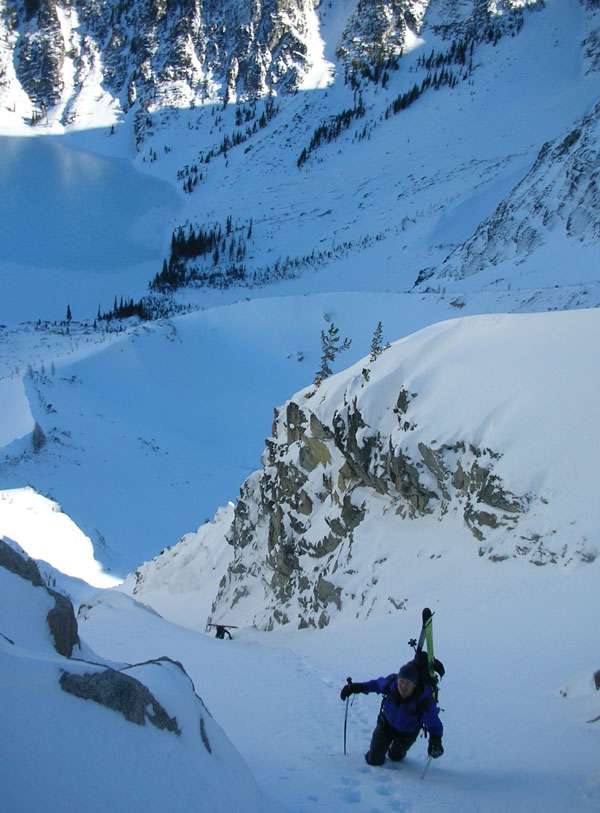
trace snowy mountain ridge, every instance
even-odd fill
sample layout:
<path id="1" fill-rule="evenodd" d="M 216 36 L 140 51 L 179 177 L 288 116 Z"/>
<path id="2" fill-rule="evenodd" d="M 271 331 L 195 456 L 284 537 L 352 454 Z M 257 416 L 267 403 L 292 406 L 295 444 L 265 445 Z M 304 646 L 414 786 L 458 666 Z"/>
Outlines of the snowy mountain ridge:
<path id="1" fill-rule="evenodd" d="M 544 144 L 531 169 L 523 179 L 500 204 L 494 213 L 479 225 L 473 236 L 445 259 L 437 275 L 441 278 L 451 276 L 462 279 L 492 266 L 500 266 L 504 263 L 522 264 L 537 249 L 547 243 L 549 233 L 555 230 L 562 230 L 567 237 L 586 245 L 595 245 L 600 235 L 599 225 L 598 176 L 598 123 L 600 108 L 598 104 L 571 132 L 564 137 Z M 430 278 L 431 272 L 421 272 L 419 282 Z M 586 272 L 572 280 L 585 283 Z M 565 281 L 561 273 L 555 279 Z"/>
<path id="2" fill-rule="evenodd" d="M 247 6 L 238 2 L 166 4 L 81 1 L 21 2 L 5 8 L 0 18 L 3 68 L 0 104 L 19 106 L 19 112 L 37 121 L 54 109 L 62 124 L 76 124 L 83 113 L 80 98 L 92 91 L 111 98 L 108 107 L 125 111 L 134 106 L 141 117 L 163 106 L 185 107 L 210 101 L 244 101 L 273 93 L 296 92 L 311 71 L 323 71 L 323 56 L 313 46 L 318 39 L 319 15 L 328 12 L 308 0 L 256 0 Z M 355 6 L 339 8 L 345 19 L 338 23 L 336 53 L 344 71 L 354 71 L 403 54 L 418 35 L 431 5 L 436 30 L 445 33 L 464 33 L 467 28 L 478 37 L 493 37 L 496 26 L 519 25 L 521 9 L 540 0 L 504 0 L 500 3 L 477 0 L 470 9 L 468 4 L 406 0 L 362 0 Z"/>

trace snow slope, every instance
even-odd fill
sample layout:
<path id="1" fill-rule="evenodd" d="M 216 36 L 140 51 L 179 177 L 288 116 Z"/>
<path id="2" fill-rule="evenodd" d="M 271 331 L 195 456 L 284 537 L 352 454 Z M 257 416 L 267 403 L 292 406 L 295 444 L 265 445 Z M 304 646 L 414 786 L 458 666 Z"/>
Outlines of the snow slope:
<path id="1" fill-rule="evenodd" d="M 353 607 L 326 630 L 239 630 L 231 643 L 203 635 L 207 614 L 232 553 L 222 537 L 231 506 L 212 523 L 196 528 L 235 497 L 245 477 L 257 468 L 275 407 L 310 383 L 319 365 L 321 332 L 333 321 L 353 344 L 336 362 L 337 371 L 364 359 L 378 321 L 383 321 L 384 339 L 422 350 L 422 327 L 440 339 L 439 351 L 414 360 L 413 381 L 452 400 L 454 411 L 425 405 L 419 419 L 452 435 L 468 418 L 480 437 L 506 444 L 507 476 L 544 492 L 546 524 L 589 552 L 598 544 L 594 489 L 597 385 L 596 334 L 587 334 L 600 301 L 597 243 L 583 244 L 557 232 L 520 264 L 491 265 L 464 280 L 431 278 L 417 290 L 413 285 L 422 269 L 437 269 L 528 173 L 545 142 L 563 140 L 598 101 L 598 76 L 581 45 L 595 25 L 593 11 L 573 0 L 550 0 L 540 12 L 532 12 L 519 35 L 478 46 L 476 68 L 468 82 L 425 95 L 403 115 L 380 119 L 390 102 L 414 83 L 417 58 L 442 42 L 429 30 L 387 87 L 365 88 L 367 135 L 360 137 L 363 121 L 314 153 L 300 171 L 295 163 L 317 125 L 355 103 L 351 89 L 341 83 L 280 100 L 279 114 L 248 144 L 212 161 L 202 184 L 186 196 L 176 174 L 234 130 L 235 108 L 157 111 L 155 127 L 134 159 L 131 120 L 107 129 L 115 114 L 106 101 L 82 111 L 88 130 L 47 129 L 59 138 L 66 171 L 79 163 L 78 149 L 143 170 L 150 186 L 128 171 L 103 207 L 112 209 L 114 241 L 102 255 L 103 212 L 82 194 L 79 247 L 97 246 L 98 255 L 69 270 L 60 241 L 47 239 L 51 222 L 39 194 L 25 197 L 33 251 L 29 258 L 0 254 L 0 406 L 2 441 L 0 531 L 49 564 L 59 564 L 70 543 L 81 556 L 68 577 L 54 576 L 75 599 L 82 639 L 100 658 L 123 664 L 168 655 L 183 662 L 206 706 L 247 763 L 261 789 L 288 810 L 523 811 L 597 810 L 600 787 L 597 759 L 598 697 L 590 677 L 598 667 L 598 562 L 569 561 L 564 567 L 536 567 L 516 557 L 495 563 L 474 554 L 462 522 L 429 518 L 410 526 L 409 543 L 388 571 L 384 601 L 370 569 L 396 540 L 387 524 L 373 521 L 355 582 L 366 604 L 359 620 Z M 64 809 L 65 792 L 74 809 L 106 808 L 195 809 L 204 791 L 207 809 L 269 809 L 250 778 L 229 780 L 231 767 L 246 771 L 224 739 L 222 769 L 215 773 L 201 744 L 180 743 L 166 754 L 162 731 L 143 736 L 95 708 L 89 728 L 56 683 L 63 661 L 50 650 L 30 612 L 39 602 L 2 575 L 2 730 L 2 785 L 8 810 Z M 299 276 L 256 288 L 178 291 L 174 301 L 193 312 L 151 325 L 126 324 L 123 332 L 92 327 L 98 308 L 111 308 L 115 296 L 140 297 L 167 252 L 171 233 L 180 223 L 224 224 L 229 215 L 242 226 L 255 224 L 247 262 L 260 271 L 280 259 L 308 256 Z M 337 696 L 348 675 L 357 680 L 389 673 L 408 657 L 424 605 L 434 608 L 437 652 L 448 668 L 441 690 L 446 752 L 420 781 L 426 750 L 420 740 L 404 765 L 372 769 L 362 762 L 378 707 L 377 697 L 357 697 L 349 712 L 349 757 L 342 754 L 343 705 Z M 73 581 L 74 574 L 97 586 L 133 570 L 187 534 L 171 555 L 185 557 L 185 569 L 165 554 L 146 598 L 166 617 L 160 619 L 115 590 L 96 590 Z M 512 350 L 493 359 L 508 392 L 477 388 L 476 371 L 486 381 L 486 341 L 495 334 Z M 11 165 L 11 188 L 33 183 L 51 168 L 41 152 L 37 164 Z M 23 225 L 23 211 L 2 196 L 3 229 L 8 236 Z M 537 333 L 537 312 L 558 309 L 568 327 Z M 31 135 L 9 110 L 1 110 L 0 125 L 6 135 Z M 518 323 L 504 317 L 437 325 L 458 315 L 522 313 Z M 340 31 L 339 4 L 332 4 L 320 32 Z M 47 443 L 34 455 L 30 436 L 36 420 Z M 389 615 L 388 594 L 404 601 L 404 609 Z M 325 40 L 324 59 L 334 61 L 335 43 Z M 65 200 L 56 203 L 58 221 L 69 213 Z M 160 214 L 146 206 L 155 190 Z M 196 701 L 178 697 L 186 715 Z M 131 758 L 133 770 L 124 773 L 122 752 Z M 466 402 L 461 381 L 477 393 Z M 544 402 L 546 378 L 555 398 Z M 139 264 L 139 244 L 151 253 Z M 167 760 L 174 774 L 156 769 Z M 532 385 L 530 398 L 516 384 Z M 69 303 L 74 320 L 63 323 Z"/>
<path id="2" fill-rule="evenodd" d="M 251 629 L 233 630 L 234 640 L 217 641 L 163 621 L 134 626 L 124 610 L 116 612 L 110 594 L 105 592 L 81 629 L 99 651 L 114 657 L 144 658 L 159 651 L 183 660 L 207 704 L 249 764 L 259 784 L 270 791 L 290 811 L 404 810 L 409 811 L 533 811 L 596 810 L 600 783 L 597 761 L 597 724 L 585 723 L 600 711 L 591 676 L 597 666 L 598 636 L 596 627 L 586 621 L 599 612 L 597 592 L 598 563 L 551 570 L 512 560 L 499 564 L 475 557 L 447 536 L 448 550 L 441 559 L 420 553 L 435 540 L 435 528 L 430 528 L 417 555 L 413 550 L 397 561 L 396 580 L 410 597 L 404 611 L 357 621 L 351 612 L 321 631 L 282 629 L 266 634 Z M 338 695 L 349 674 L 356 682 L 396 671 L 411 655 L 408 639 L 418 634 L 421 606 L 429 605 L 434 609 L 436 652 L 448 671 L 441 685 L 445 755 L 431 766 L 424 781 L 419 780 L 427 757 L 424 740 L 419 739 L 403 764 L 371 769 L 363 760 L 379 708 L 379 698 L 359 695 L 348 709 L 348 756 L 343 755 L 344 706 Z M 381 551 L 389 550 L 391 540 L 374 529 L 373 543 Z M 201 628 L 200 619 L 191 611 L 186 625 Z M 181 603 L 174 588 L 172 603 L 181 618 Z M 180 587 L 185 591 L 186 575 L 182 570 Z M 169 602 L 164 598 L 160 610 L 168 612 Z M 369 598 L 378 590 L 371 584 Z"/>
<path id="3" fill-rule="evenodd" d="M 234 809 L 258 811 L 279 809 L 258 789 L 246 765 L 196 695 L 189 677 L 174 663 L 164 662 L 136 665 L 104 661 L 83 642 L 70 659 L 55 653 L 45 617 L 54 602 L 43 587 L 36 587 L 25 579 L 0 567 L 1 628 L 0 645 L 2 700 L 0 711 L 3 739 L 0 779 L 3 789 L 3 809 L 7 811 L 86 811 L 146 809 L 193 810 L 200 804 L 206 810 L 225 812 Z M 107 665 L 144 683 L 171 718 L 175 717 L 180 734 L 148 724 L 131 723 L 115 710 L 64 692 L 59 682 L 63 674 L 82 675 L 103 671 Z M 129 614 L 136 614 L 128 601 Z M 150 616 L 147 609 L 136 611 Z"/>

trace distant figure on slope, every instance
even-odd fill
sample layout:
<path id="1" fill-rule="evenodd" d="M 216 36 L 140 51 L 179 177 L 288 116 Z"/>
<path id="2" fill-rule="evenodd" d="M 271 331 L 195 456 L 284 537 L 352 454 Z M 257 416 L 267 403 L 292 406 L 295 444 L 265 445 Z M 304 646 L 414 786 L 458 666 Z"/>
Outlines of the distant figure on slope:
<path id="1" fill-rule="evenodd" d="M 230 640 L 232 637 L 228 629 L 224 626 L 220 625 L 216 625 L 216 638 L 224 639 L 226 634 Z"/>
<path id="2" fill-rule="evenodd" d="M 429 736 L 428 754 L 435 759 L 444 753 L 442 745 L 443 726 L 439 718 L 437 706 L 430 687 L 419 680 L 419 670 L 413 661 L 401 667 L 399 672 L 362 683 L 348 683 L 342 688 L 340 696 L 342 700 L 355 693 L 376 693 L 383 694 L 382 704 L 372 736 L 369 750 L 365 755 L 366 762 L 372 766 L 384 765 L 386 753 L 393 762 L 402 760 L 424 726 Z"/>

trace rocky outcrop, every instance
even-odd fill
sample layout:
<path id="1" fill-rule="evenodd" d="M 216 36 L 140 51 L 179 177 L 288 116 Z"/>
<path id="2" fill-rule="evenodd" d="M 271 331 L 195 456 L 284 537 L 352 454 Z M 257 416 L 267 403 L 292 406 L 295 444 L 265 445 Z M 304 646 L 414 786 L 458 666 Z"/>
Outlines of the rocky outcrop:
<path id="1" fill-rule="evenodd" d="M 17 80 L 28 95 L 38 116 L 60 101 L 65 89 L 71 96 L 99 70 L 102 74 L 102 85 L 126 108 L 136 103 L 146 113 L 160 105 L 187 106 L 207 99 L 236 100 L 266 95 L 270 90 L 284 91 L 294 89 L 308 68 L 307 59 L 311 20 L 315 13 L 312 0 L 255 0 L 251 3 L 185 1 L 173 4 L 145 0 L 141 2 L 99 2 L 95 0 L 77 0 L 73 3 L 54 0 L 35 1 L 17 0 L 16 4 L 0 13 L 0 37 L 14 48 L 14 67 Z M 72 81 L 73 88 L 65 87 L 65 81 Z"/>
<path id="2" fill-rule="evenodd" d="M 180 730 L 176 718 L 170 716 L 145 685 L 135 678 L 114 669 L 108 669 L 76 675 L 65 670 L 59 680 L 62 690 L 83 699 L 88 699 L 120 713 L 127 721 L 140 725 L 145 725 L 146 720 L 156 727 L 180 735 Z"/>
<path id="3" fill-rule="evenodd" d="M 531 169 L 523 179 L 500 204 L 494 213 L 480 224 L 472 237 L 457 249 L 444 262 L 438 276 L 462 279 L 505 261 L 521 262 L 549 240 L 551 233 L 560 230 L 569 239 L 585 245 L 596 244 L 600 236 L 600 178 L 599 174 L 600 102 L 588 116 L 557 140 L 544 144 Z M 421 280 L 429 278 L 428 274 L 422 272 Z"/>
<path id="4" fill-rule="evenodd" d="M 49 628 L 54 640 L 55 649 L 58 653 L 70 658 L 74 647 L 79 645 L 78 627 L 72 603 L 67 597 L 47 588 L 49 593 L 55 598 L 55 607 L 48 612 L 47 621 Z"/>
<path id="5" fill-rule="evenodd" d="M 74 647 L 79 645 L 78 627 L 73 606 L 69 598 L 46 586 L 40 574 L 39 568 L 34 560 L 21 555 L 4 541 L 0 539 L 0 566 L 31 582 L 35 586 L 43 589 L 54 599 L 54 606 L 47 614 L 47 623 L 54 642 L 57 653 L 70 658 Z"/>
<path id="6" fill-rule="evenodd" d="M 74 647 L 80 645 L 77 621 L 70 599 L 47 586 L 35 561 L 0 538 L 0 567 L 19 578 L 17 588 L 2 593 L 3 600 L 12 604 L 1 617 L 11 618 L 19 613 L 14 605 L 19 599 L 32 601 L 29 585 L 22 585 L 21 579 L 53 598 L 54 606 L 47 614 L 46 620 L 54 643 L 59 684 L 62 690 L 83 700 L 90 700 L 122 715 L 126 721 L 143 727 L 147 722 L 155 727 L 179 736 L 184 724 L 190 725 L 190 718 L 184 718 L 181 725 L 157 698 L 169 684 L 176 685 L 178 695 L 190 693 L 190 708 L 194 709 L 194 719 L 200 723 L 196 731 L 208 753 L 212 753 L 207 724 L 208 712 L 201 698 L 197 695 L 193 683 L 182 664 L 165 656 L 144 662 L 115 668 L 114 664 L 108 665 L 99 656 L 92 661 L 72 656 Z M 0 637 L 15 649 L 22 645 L 13 631 L 10 636 L 0 632 Z M 43 655 L 44 661 L 53 660 L 49 644 Z M 31 650 L 22 650 L 16 657 L 31 657 Z M 47 607 L 48 601 L 42 597 L 39 607 Z M 97 605 L 85 605 L 84 609 L 87 613 Z M 39 616 L 39 624 L 44 625 L 43 616 Z M 34 617 L 29 611 L 27 617 Z"/>
<path id="7" fill-rule="evenodd" d="M 35 586 L 45 586 L 40 574 L 39 569 L 35 561 L 25 556 L 20 555 L 15 549 L 10 546 L 2 539 L 0 539 L 0 566 L 13 573 L 29 581 Z"/>
<path id="8" fill-rule="evenodd" d="M 359 0 L 353 13 L 348 20 L 337 48 L 337 56 L 347 67 L 352 66 L 356 67 L 362 64 L 373 64 L 378 61 L 401 56 L 412 38 L 419 33 L 430 0 Z"/>
<path id="9" fill-rule="evenodd" d="M 358 534 L 365 545 L 362 527 L 373 505 L 381 504 L 385 512 L 393 511 L 400 521 L 434 514 L 440 517 L 451 510 L 461 513 L 476 542 L 483 542 L 490 529 L 514 529 L 530 498 L 513 494 L 492 470 L 500 455 L 489 449 L 480 449 L 465 440 L 450 445 L 409 441 L 416 425 L 408 418 L 409 404 L 417 397 L 401 387 L 390 410 L 395 414 L 395 429 L 391 434 L 370 425 L 354 397 L 333 413 L 328 423 L 313 410 L 311 397 L 293 400 L 276 412 L 272 434 L 262 458 L 263 470 L 252 475 L 242 488 L 228 539 L 236 552 L 213 605 L 213 616 L 237 606 L 261 586 L 266 607 L 252 622 L 267 629 L 277 624 L 297 623 L 299 627 L 323 627 L 329 623 L 331 613 L 341 609 L 346 597 L 335 576 L 342 562 L 349 568 L 351 549 Z"/>

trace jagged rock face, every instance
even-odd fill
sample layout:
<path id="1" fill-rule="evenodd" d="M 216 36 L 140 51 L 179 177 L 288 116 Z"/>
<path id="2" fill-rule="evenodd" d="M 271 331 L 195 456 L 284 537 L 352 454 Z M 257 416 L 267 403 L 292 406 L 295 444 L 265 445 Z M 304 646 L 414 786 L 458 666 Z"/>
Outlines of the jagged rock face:
<path id="1" fill-rule="evenodd" d="M 466 277 L 506 260 L 522 260 L 547 241 L 550 232 L 561 228 L 567 237 L 585 244 L 595 244 L 600 236 L 600 195 L 599 182 L 600 104 L 597 104 L 591 114 L 565 136 L 543 146 L 531 170 L 489 218 L 483 221 L 469 240 L 447 258 L 439 276 Z"/>
<path id="2" fill-rule="evenodd" d="M 35 561 L 29 558 L 22 556 L 5 542 L 0 539 L 0 566 L 24 579 L 31 582 L 35 586 L 43 589 L 54 599 L 55 605 L 48 613 L 46 620 L 57 652 L 66 657 L 71 657 L 73 648 L 79 644 L 78 626 L 73 607 L 70 599 L 45 585 Z"/>
<path id="3" fill-rule="evenodd" d="M 348 20 L 337 49 L 338 58 L 347 65 L 364 63 L 372 64 L 379 59 L 401 56 L 411 39 L 420 31 L 427 8 L 430 0 L 389 0 L 385 2 L 378 0 L 359 0 L 354 12 Z"/>
<path id="4" fill-rule="evenodd" d="M 16 49 L 16 71 L 23 87 L 31 98 L 46 106 L 54 105 L 59 100 L 63 90 L 62 70 L 64 65 L 66 48 L 61 29 L 58 10 L 55 2 L 51 0 L 47 2 L 29 2 L 25 4 L 25 19 Z"/>
<path id="5" fill-rule="evenodd" d="M 54 648 L 60 657 L 54 656 L 58 667 L 58 683 L 63 691 L 81 699 L 92 701 L 121 714 L 126 721 L 144 727 L 147 722 L 157 728 L 180 736 L 184 727 L 194 731 L 192 720 L 188 715 L 181 725 L 175 716 L 169 713 L 144 681 L 149 681 L 151 686 L 157 681 L 162 691 L 170 682 L 181 685 L 183 676 L 184 691 L 188 692 L 198 713 L 199 735 L 207 752 L 212 753 L 205 720 L 210 716 L 202 700 L 196 693 L 192 682 L 181 663 L 165 656 L 136 664 L 123 665 L 119 670 L 107 664 L 97 655 L 93 661 L 84 660 L 80 651 L 72 658 L 74 646 L 80 646 L 77 620 L 71 600 L 46 585 L 37 562 L 0 538 L 0 572 L 6 571 L 31 584 L 35 589 L 47 594 L 54 600 L 54 606 L 47 612 L 46 621 L 52 637 Z M 11 589 L 0 594 L 6 603 L 1 615 L 3 626 L 19 616 L 20 608 L 18 601 L 31 600 L 31 596 L 21 591 L 15 592 Z M 0 631 L 0 637 L 13 648 L 18 651 L 17 658 L 35 656 L 35 649 L 22 648 L 24 643 Z M 84 615 L 95 609 L 95 604 L 80 607 Z M 37 625 L 38 621 L 29 609 L 24 616 Z M 49 647 L 42 656 L 45 662 L 52 658 Z M 39 625 L 43 625 L 43 616 L 39 616 Z M 175 692 L 181 697 L 181 687 Z M 48 605 L 46 599 L 40 606 Z"/>
<path id="6" fill-rule="evenodd" d="M 347 74 L 359 71 L 363 66 L 372 65 L 390 59 L 396 59 L 412 47 L 422 30 L 426 28 L 447 39 L 467 36 L 476 40 L 490 39 L 519 29 L 523 21 L 523 8 L 541 6 L 540 0 L 444 0 L 359 0 L 354 12 L 350 15 L 336 49 L 336 53 Z"/>
<path id="7" fill-rule="evenodd" d="M 212 608 L 216 614 L 225 606 L 229 612 L 252 593 L 252 585 L 263 583 L 265 605 L 251 622 L 266 628 L 294 621 L 299 627 L 327 625 L 332 611 L 341 609 L 346 596 L 331 578 L 342 562 L 350 566 L 352 544 L 360 535 L 371 504 L 378 503 L 402 519 L 414 519 L 435 513 L 440 517 L 451 509 L 458 510 L 477 541 L 484 542 L 488 529 L 514 529 L 529 497 L 513 495 L 491 470 L 499 455 L 488 449 L 478 449 L 466 440 L 447 445 L 418 443 L 413 451 L 409 438 L 416 428 L 407 413 L 413 396 L 400 387 L 395 403 L 381 406 L 395 415 L 395 430 L 390 434 L 369 426 L 354 397 L 333 413 L 330 423 L 324 423 L 311 408 L 311 399 L 292 401 L 276 413 L 273 430 L 262 459 L 263 470 L 252 475 L 243 486 L 228 538 L 236 553 Z"/>
<path id="8" fill-rule="evenodd" d="M 306 67 L 309 16 L 315 13 L 311 0 L 256 0 L 246 3 L 187 0 L 177 3 L 152 0 L 141 2 L 104 2 L 100 0 L 77 0 L 73 3 L 53 0 L 19 0 L 13 9 L 3 9 L 0 18 L 0 32 L 9 47 L 14 44 L 14 63 L 16 76 L 35 106 L 42 112 L 59 101 L 65 88 L 64 71 L 67 62 L 76 82 L 82 82 L 96 67 L 101 71 L 103 84 L 125 107 L 137 101 L 146 112 L 161 104 L 186 105 L 209 98 L 231 99 L 253 97 L 296 87 Z"/>
<path id="9" fill-rule="evenodd" d="M 143 115 L 165 106 L 188 106 L 208 100 L 234 101 L 295 90 L 309 68 L 309 51 L 319 0 L 253 0 L 249 3 L 188 0 L 172 3 L 165 0 L 16 0 L 16 4 L 0 8 L 0 92 L 9 106 L 16 93 L 25 91 L 30 101 L 33 121 L 59 102 L 63 106 L 62 121 L 69 124 L 76 116 L 77 92 L 88 83 L 117 100 L 125 111 L 133 106 Z M 478 0 L 474 3 L 457 0 L 360 0 L 350 14 L 336 47 L 341 66 L 348 75 L 361 67 L 403 55 L 425 24 L 447 38 L 462 34 L 483 39 L 499 26 L 506 31 L 517 25 L 523 6 L 538 5 L 541 0 Z"/>

